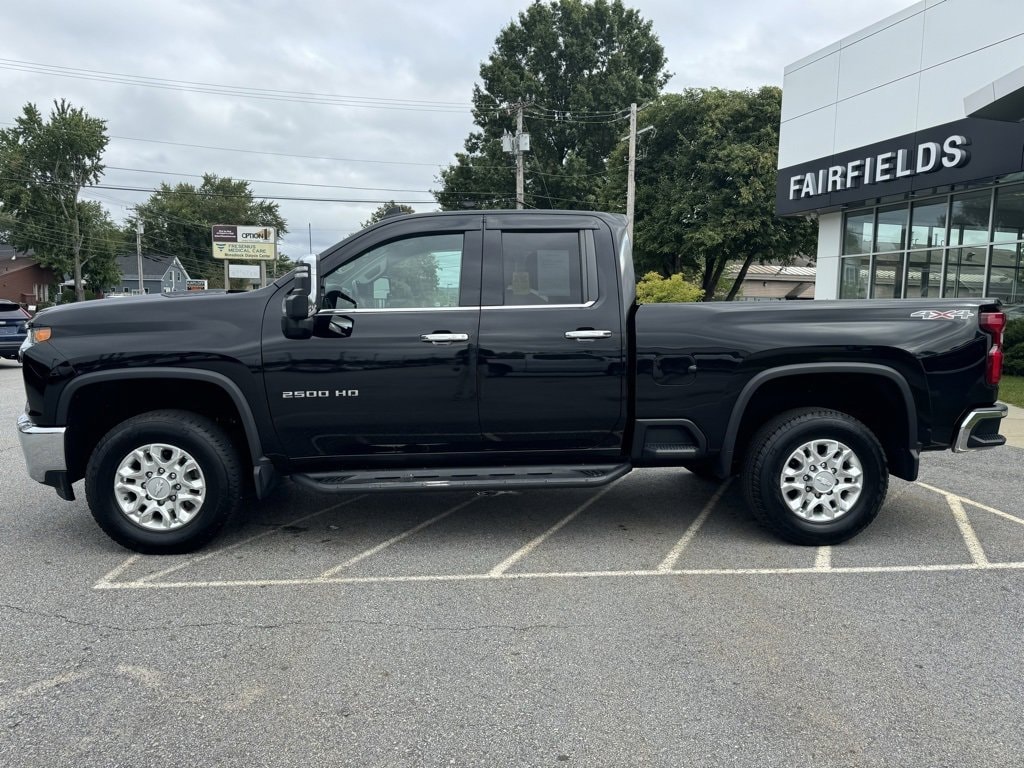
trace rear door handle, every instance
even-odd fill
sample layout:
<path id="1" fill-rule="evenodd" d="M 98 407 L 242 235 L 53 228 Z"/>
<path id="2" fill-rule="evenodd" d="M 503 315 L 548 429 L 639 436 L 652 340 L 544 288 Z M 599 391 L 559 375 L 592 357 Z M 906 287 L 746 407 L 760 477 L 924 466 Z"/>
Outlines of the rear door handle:
<path id="1" fill-rule="evenodd" d="M 420 336 L 420 340 L 425 343 L 442 344 L 449 344 L 455 342 L 467 342 L 470 336 L 465 333 L 458 333 L 438 332 L 436 333 L 424 334 Z"/>
<path id="2" fill-rule="evenodd" d="M 575 330 L 565 332 L 565 338 L 571 340 L 584 341 L 600 339 L 606 339 L 612 337 L 612 332 L 608 330 Z"/>

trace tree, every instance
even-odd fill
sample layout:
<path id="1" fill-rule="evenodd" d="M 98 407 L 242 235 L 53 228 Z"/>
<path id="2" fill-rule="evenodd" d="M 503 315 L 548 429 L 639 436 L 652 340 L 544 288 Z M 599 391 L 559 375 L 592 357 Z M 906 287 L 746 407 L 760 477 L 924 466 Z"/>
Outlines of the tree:
<path id="1" fill-rule="evenodd" d="M 490 57 L 480 68 L 482 84 L 473 86 L 474 122 L 481 129 L 470 134 L 454 163 L 441 171 L 441 189 L 433 194 L 444 209 L 459 208 L 467 199 L 489 207 L 514 207 L 514 160 L 501 147 L 502 134 L 515 131 L 516 104 L 524 103 L 525 129 L 530 135 L 530 148 L 526 155 L 526 205 L 543 208 L 593 208 L 608 156 L 627 128 L 623 120 L 631 102 L 642 102 L 656 97 L 668 78 L 664 51 L 648 22 L 637 11 L 626 8 L 620 0 L 552 0 L 546 4 L 537 0 L 499 33 Z"/>
<path id="2" fill-rule="evenodd" d="M 114 263 L 114 228 L 106 213 L 98 203 L 78 199 L 83 188 L 98 182 L 103 172 L 102 156 L 108 142 L 105 121 L 91 117 L 82 109 L 61 100 L 55 102 L 48 120 L 44 120 L 36 105 L 27 103 L 12 128 L 0 130 L 0 205 L 4 209 L 5 233 L 13 246 L 24 251 L 31 250 L 39 263 L 62 275 L 73 274 L 76 298 L 83 301 L 85 281 L 95 290 L 109 286 Z"/>
<path id="3" fill-rule="evenodd" d="M 396 204 L 394 200 L 390 200 L 377 208 L 368 219 L 360 224 L 363 229 L 379 222 L 396 210 L 402 214 L 411 214 L 416 212 L 411 206 L 404 204 Z"/>
<path id="4" fill-rule="evenodd" d="M 740 269 L 725 298 L 733 300 L 752 262 L 790 262 L 795 255 L 812 252 L 817 232 L 813 221 L 777 218 L 774 208 L 781 101 L 781 89 L 766 86 L 756 91 L 732 91 L 717 89 L 689 89 L 680 94 L 668 94 L 642 113 L 644 124 L 656 127 L 653 138 L 644 137 L 645 159 L 637 164 L 634 239 L 636 259 L 642 270 L 653 270 L 665 275 L 682 272 L 693 275 L 704 292 L 703 300 L 711 301 L 730 261 L 741 261 Z M 613 174 L 603 193 L 605 204 L 624 198 L 625 179 Z M 619 149 L 611 162 L 622 166 L 626 161 L 624 150 Z"/>
<path id="5" fill-rule="evenodd" d="M 637 284 L 636 295 L 638 303 L 693 302 L 700 301 L 703 295 L 702 289 L 685 279 L 682 274 L 677 273 L 665 278 L 653 271 L 645 274 Z"/>
<path id="6" fill-rule="evenodd" d="M 285 220 L 280 216 L 278 203 L 255 199 L 247 181 L 204 173 L 202 184 L 197 187 L 188 183 L 180 183 L 172 187 L 165 183 L 144 203 L 136 207 L 134 214 L 127 219 L 124 232 L 134 240 L 136 224 L 140 219 L 144 224 L 143 251 L 177 256 L 192 278 L 206 278 L 219 285 L 223 274 L 223 265 L 212 257 L 211 227 L 216 224 L 229 224 L 276 227 L 279 235 L 287 232 Z"/>

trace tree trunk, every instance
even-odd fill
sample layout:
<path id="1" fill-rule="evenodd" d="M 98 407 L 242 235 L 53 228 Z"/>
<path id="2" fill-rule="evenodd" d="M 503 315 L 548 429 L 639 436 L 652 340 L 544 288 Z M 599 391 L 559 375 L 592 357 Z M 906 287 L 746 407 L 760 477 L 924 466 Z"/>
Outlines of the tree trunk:
<path id="1" fill-rule="evenodd" d="M 754 258 L 754 254 L 749 254 L 745 259 L 743 265 L 738 273 L 734 282 L 730 289 L 725 301 L 733 301 L 751 265 Z"/>

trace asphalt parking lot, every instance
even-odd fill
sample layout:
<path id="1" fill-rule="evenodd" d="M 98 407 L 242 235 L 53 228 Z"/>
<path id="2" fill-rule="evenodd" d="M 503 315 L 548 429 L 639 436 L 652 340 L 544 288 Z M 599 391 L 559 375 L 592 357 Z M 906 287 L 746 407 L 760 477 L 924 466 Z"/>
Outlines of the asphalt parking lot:
<path id="1" fill-rule="evenodd" d="M 316 495 L 287 483 L 206 550 L 191 556 L 141 558 L 117 547 L 95 526 L 82 499 L 69 504 L 27 478 L 12 424 L 23 403 L 19 368 L 0 360 L 0 542 L 0 764 L 24 766 L 207 765 L 702 766 L 1019 766 L 1024 749 L 1024 449 L 1009 447 L 985 453 L 926 455 L 919 483 L 894 480 L 881 518 L 859 537 L 839 547 L 801 548 L 765 536 L 748 518 L 737 485 L 709 483 L 680 470 L 637 471 L 607 489 L 486 495 L 450 492 L 345 497 Z"/>

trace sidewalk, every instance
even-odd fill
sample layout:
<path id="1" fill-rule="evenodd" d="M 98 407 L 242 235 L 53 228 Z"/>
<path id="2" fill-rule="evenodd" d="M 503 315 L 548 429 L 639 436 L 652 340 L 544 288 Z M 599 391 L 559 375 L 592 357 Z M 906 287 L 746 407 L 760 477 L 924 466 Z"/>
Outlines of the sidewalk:
<path id="1" fill-rule="evenodd" d="M 1024 448 L 1024 408 L 1017 407 L 1006 403 L 1008 410 L 1008 415 L 1001 421 L 999 433 L 1006 437 L 1007 445 L 1015 446 L 1020 448 Z"/>

